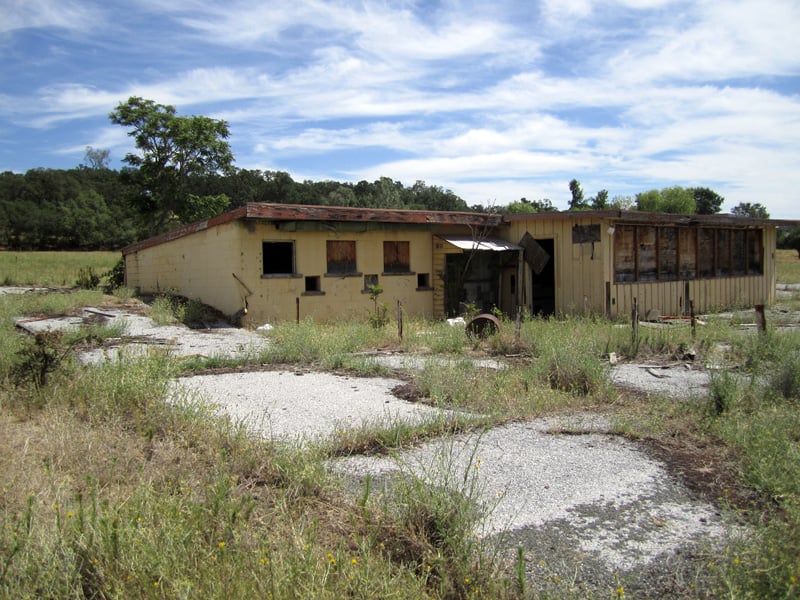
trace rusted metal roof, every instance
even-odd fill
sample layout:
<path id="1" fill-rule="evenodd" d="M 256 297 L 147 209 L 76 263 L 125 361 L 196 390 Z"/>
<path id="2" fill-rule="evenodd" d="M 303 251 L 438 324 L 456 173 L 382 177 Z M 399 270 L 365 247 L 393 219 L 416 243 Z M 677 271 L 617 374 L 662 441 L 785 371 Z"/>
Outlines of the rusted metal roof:
<path id="1" fill-rule="evenodd" d="M 800 220 L 785 220 L 744 217 L 730 214 L 698 215 L 694 214 L 654 213 L 632 210 L 589 210 L 587 211 L 571 211 L 509 214 L 504 216 L 504 221 L 508 222 L 524 220 L 602 219 L 635 223 L 667 224 L 676 225 L 698 225 L 740 227 L 791 226 L 800 225 Z"/>
<path id="2" fill-rule="evenodd" d="M 800 225 L 800 221 L 756 219 L 731 215 L 686 215 L 616 210 L 547 212 L 539 213 L 504 215 L 492 213 L 408 210 L 261 203 L 247 203 L 247 204 L 212 218 L 182 226 L 172 231 L 131 244 L 121 250 L 124 255 L 180 238 L 213 227 L 238 220 L 262 220 L 276 222 L 304 221 L 380 223 L 424 225 L 456 225 L 480 227 L 488 230 L 510 222 L 523 220 L 603 219 L 621 222 L 684 225 L 696 225 L 741 227 L 788 226 Z"/>
<path id="3" fill-rule="evenodd" d="M 262 220 L 276 222 L 305 221 L 382 223 L 425 225 L 463 225 L 490 228 L 502 224 L 502 215 L 489 213 L 387 209 L 301 205 L 261 203 L 248 203 L 243 206 L 209 219 L 182 226 L 172 231 L 131 244 L 121 250 L 124 255 L 180 238 L 216 226 L 238 220 Z"/>

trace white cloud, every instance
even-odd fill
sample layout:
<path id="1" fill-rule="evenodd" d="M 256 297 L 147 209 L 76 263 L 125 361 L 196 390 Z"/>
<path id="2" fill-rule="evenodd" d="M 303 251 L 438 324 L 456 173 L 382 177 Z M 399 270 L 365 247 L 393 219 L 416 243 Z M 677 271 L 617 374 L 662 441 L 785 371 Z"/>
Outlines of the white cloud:
<path id="1" fill-rule="evenodd" d="M 3 16 L 0 20 L 0 32 L 7 32 L 21 29 L 53 27 L 81 31 L 87 31 L 96 25 L 98 18 L 105 12 L 79 1 L 61 0 L 5 0 L 2 9 Z"/>

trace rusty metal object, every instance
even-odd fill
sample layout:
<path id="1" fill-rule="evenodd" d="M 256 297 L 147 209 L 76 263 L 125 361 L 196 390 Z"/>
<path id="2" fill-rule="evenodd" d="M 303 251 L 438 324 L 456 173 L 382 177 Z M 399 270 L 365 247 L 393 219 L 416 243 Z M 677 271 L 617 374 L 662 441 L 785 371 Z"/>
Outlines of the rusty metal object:
<path id="1" fill-rule="evenodd" d="M 466 334 L 472 337 L 485 338 L 501 331 L 502 327 L 499 319 L 493 315 L 488 313 L 481 313 L 466 323 Z"/>

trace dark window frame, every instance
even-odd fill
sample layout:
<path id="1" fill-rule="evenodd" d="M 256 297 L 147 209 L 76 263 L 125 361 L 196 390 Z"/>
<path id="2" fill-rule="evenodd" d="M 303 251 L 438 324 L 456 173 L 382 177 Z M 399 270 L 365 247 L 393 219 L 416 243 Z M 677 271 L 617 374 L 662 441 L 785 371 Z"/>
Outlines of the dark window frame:
<path id="1" fill-rule="evenodd" d="M 262 243 L 262 267 L 261 278 L 275 278 L 298 277 L 296 270 L 296 261 L 295 240 L 264 240 Z M 276 252 L 271 252 L 267 250 L 276 250 Z"/>

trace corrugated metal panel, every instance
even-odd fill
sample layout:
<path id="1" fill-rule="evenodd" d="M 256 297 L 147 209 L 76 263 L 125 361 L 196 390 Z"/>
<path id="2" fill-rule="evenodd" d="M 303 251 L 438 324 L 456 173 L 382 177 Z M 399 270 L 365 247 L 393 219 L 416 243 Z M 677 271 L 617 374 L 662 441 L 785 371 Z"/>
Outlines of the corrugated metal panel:
<path id="1" fill-rule="evenodd" d="M 513 251 L 523 249 L 519 246 L 503 240 L 490 238 L 482 239 L 476 239 L 466 236 L 437 236 L 462 250 L 497 251 Z"/>

